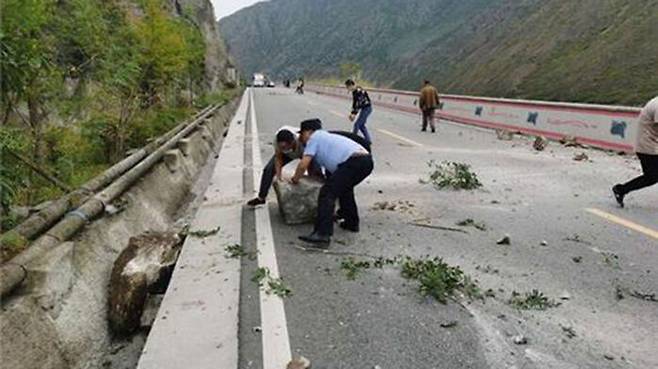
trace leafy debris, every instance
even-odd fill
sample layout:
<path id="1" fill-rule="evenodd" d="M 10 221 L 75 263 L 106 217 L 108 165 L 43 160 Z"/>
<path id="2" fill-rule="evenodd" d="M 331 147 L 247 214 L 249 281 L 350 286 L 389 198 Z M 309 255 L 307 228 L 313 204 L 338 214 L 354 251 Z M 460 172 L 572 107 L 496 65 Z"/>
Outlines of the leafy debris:
<path id="1" fill-rule="evenodd" d="M 440 163 L 432 160 L 427 163 L 430 171 L 428 180 L 421 180 L 421 183 L 427 183 L 431 184 L 437 189 L 473 190 L 483 186 L 475 173 L 471 171 L 470 165 L 461 163 L 445 161 Z"/>
<path id="2" fill-rule="evenodd" d="M 269 269 L 265 267 L 259 267 L 252 276 L 251 281 L 255 283 L 260 287 L 266 287 L 265 291 L 268 295 L 273 294 L 283 298 L 292 295 L 292 291 L 284 282 L 282 278 L 275 278 L 271 277 L 271 274 Z"/>
<path id="3" fill-rule="evenodd" d="M 221 227 L 219 226 L 213 229 L 209 230 L 184 231 L 184 235 L 199 238 L 204 238 L 209 237 L 215 235 L 220 231 Z"/>
<path id="4" fill-rule="evenodd" d="M 236 259 L 245 256 L 249 257 L 250 260 L 254 260 L 256 258 L 257 252 L 247 252 L 243 246 L 238 244 L 233 244 L 235 245 L 229 245 L 225 246 L 225 249 L 226 257 Z"/>
<path id="5" fill-rule="evenodd" d="M 610 252 L 604 251 L 600 253 L 603 257 L 603 260 L 605 264 L 613 268 L 617 269 L 621 269 L 619 262 L 619 257 L 617 254 Z"/>
<path id="6" fill-rule="evenodd" d="M 355 280 L 357 276 L 361 273 L 362 270 L 369 269 L 371 266 L 370 262 L 366 261 L 356 261 L 354 258 L 350 257 L 345 259 L 341 262 L 341 269 L 345 272 L 346 276 L 349 280 Z"/>
<path id="7" fill-rule="evenodd" d="M 436 257 L 435 258 L 413 259 L 407 256 L 401 263 L 401 272 L 402 276 L 408 279 L 419 281 L 418 291 L 424 296 L 430 296 L 442 303 L 446 303 L 448 298 L 452 296 L 456 290 L 461 290 L 470 297 L 478 297 L 479 291 L 477 284 L 464 274 L 460 268 L 451 266 L 446 263 L 440 258 Z"/>
<path id="8" fill-rule="evenodd" d="M 508 302 L 511 305 L 519 309 L 524 310 L 538 310 L 542 311 L 551 308 L 556 307 L 561 304 L 552 300 L 547 297 L 541 292 L 534 288 L 531 292 L 522 294 L 515 291 L 512 292 L 512 296 Z"/>

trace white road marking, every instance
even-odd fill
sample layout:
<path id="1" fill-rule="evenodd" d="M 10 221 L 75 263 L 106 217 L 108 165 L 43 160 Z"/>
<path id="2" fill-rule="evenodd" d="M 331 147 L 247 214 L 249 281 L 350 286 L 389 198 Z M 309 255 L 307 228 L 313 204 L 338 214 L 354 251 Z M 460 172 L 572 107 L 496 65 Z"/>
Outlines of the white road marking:
<path id="1" fill-rule="evenodd" d="M 420 147 L 425 146 L 422 144 L 407 138 L 394 133 L 384 129 L 377 129 L 378 131 L 396 139 L 412 145 Z"/>
<path id="2" fill-rule="evenodd" d="M 285 368 L 292 358 L 286 319 L 284 303 L 281 297 L 267 293 L 261 288 L 260 293 L 260 300 L 263 358 L 263 369 L 278 369 Z M 268 206 L 255 208 L 256 237 L 258 252 L 258 265 L 262 268 L 268 268 L 272 278 L 279 278 L 279 274 Z M 250 90 L 250 113 L 252 144 L 252 162 L 254 186 L 256 192 L 260 182 L 262 163 L 259 146 L 257 122 L 254 105 L 253 90 Z"/>
<path id="3" fill-rule="evenodd" d="M 620 217 L 614 215 L 595 208 L 586 208 L 585 211 L 622 226 L 656 239 L 658 239 L 658 231 L 652 229 L 638 224 Z"/>

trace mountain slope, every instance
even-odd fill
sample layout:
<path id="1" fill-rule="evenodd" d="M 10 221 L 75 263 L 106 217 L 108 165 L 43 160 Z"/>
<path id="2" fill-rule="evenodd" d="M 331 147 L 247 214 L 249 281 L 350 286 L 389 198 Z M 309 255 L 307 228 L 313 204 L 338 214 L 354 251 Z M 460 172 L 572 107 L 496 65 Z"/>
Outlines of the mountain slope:
<path id="1" fill-rule="evenodd" d="M 341 62 L 357 62 L 364 68 L 364 77 L 382 86 L 415 89 L 423 78 L 431 78 L 446 92 L 483 95 L 608 103 L 639 104 L 658 93 L 658 51 L 655 46 L 658 39 L 658 0 L 468 0 L 273 0 L 252 6 L 222 20 L 220 26 L 231 53 L 245 73 L 264 71 L 281 78 L 302 75 L 321 77 L 337 75 Z"/>

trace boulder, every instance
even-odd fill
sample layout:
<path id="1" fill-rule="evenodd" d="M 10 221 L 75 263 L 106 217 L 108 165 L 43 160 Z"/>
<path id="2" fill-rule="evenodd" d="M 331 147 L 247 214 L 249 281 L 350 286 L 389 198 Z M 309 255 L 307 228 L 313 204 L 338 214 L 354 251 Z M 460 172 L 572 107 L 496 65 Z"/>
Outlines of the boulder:
<path id="1" fill-rule="evenodd" d="M 300 183 L 295 185 L 285 181 L 275 181 L 273 186 L 276 193 L 280 212 L 286 224 L 293 225 L 313 222 L 316 216 L 317 211 L 319 191 L 323 184 L 320 180 L 308 177 L 303 177 L 300 181 Z"/>
<path id="2" fill-rule="evenodd" d="M 177 260 L 182 241 L 178 234 L 170 232 L 162 233 L 149 233 L 131 237 L 127 246 L 115 261 L 111 274 L 109 290 L 109 301 L 108 318 L 111 331 L 116 335 L 121 336 L 129 335 L 139 328 L 144 307 L 149 293 L 157 294 L 165 291 Z"/>

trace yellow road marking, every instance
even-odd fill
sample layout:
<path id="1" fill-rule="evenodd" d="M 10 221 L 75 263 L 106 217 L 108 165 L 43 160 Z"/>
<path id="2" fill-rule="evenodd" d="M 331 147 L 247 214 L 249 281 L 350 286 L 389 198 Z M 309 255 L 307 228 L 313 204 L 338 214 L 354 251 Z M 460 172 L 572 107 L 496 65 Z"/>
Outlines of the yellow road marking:
<path id="1" fill-rule="evenodd" d="M 380 132 L 394 138 L 399 140 L 410 144 L 416 146 L 421 147 L 424 145 L 422 144 L 417 142 L 389 131 L 384 129 L 376 129 Z"/>
<path id="2" fill-rule="evenodd" d="M 588 208 L 584 210 L 598 216 L 611 222 L 618 224 L 635 231 L 646 235 L 653 238 L 658 239 L 658 231 L 652 229 L 622 218 L 595 208 Z"/>

